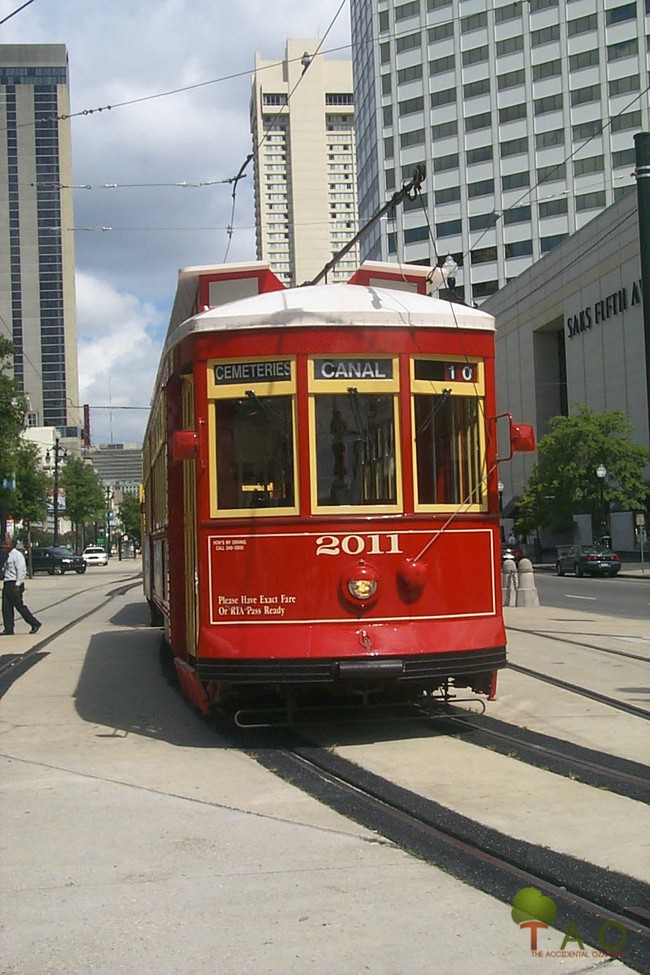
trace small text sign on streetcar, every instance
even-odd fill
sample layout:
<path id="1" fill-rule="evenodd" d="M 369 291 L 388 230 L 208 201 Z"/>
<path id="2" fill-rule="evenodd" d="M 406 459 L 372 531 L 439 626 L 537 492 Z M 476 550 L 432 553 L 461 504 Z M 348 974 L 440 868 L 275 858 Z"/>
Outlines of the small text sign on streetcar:
<path id="1" fill-rule="evenodd" d="M 315 359 L 314 364 L 314 371 L 315 379 L 326 380 L 350 380 L 354 379 L 361 380 L 388 380 L 393 378 L 393 363 L 391 359 L 376 360 L 363 358 L 345 359 L 329 359 Z"/>
<path id="2" fill-rule="evenodd" d="M 214 379 L 216 385 L 238 384 L 244 382 L 256 381 L 261 382 L 286 381 L 291 379 L 291 361 L 287 360 L 255 361 L 248 361 L 225 363 L 219 363 L 214 366 Z"/>
<path id="3" fill-rule="evenodd" d="M 414 365 L 415 380 L 461 382 L 476 383 L 476 363 L 468 362 L 451 362 L 440 360 L 426 360 L 416 359 Z"/>

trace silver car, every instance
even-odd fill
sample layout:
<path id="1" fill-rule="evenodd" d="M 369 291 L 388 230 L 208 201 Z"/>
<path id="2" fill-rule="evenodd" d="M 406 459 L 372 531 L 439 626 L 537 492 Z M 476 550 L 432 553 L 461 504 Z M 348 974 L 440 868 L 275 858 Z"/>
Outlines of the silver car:
<path id="1" fill-rule="evenodd" d="M 82 556 L 86 565 L 102 565 L 104 566 L 108 564 L 108 557 L 106 552 L 101 546 L 89 546 L 83 551 Z"/>

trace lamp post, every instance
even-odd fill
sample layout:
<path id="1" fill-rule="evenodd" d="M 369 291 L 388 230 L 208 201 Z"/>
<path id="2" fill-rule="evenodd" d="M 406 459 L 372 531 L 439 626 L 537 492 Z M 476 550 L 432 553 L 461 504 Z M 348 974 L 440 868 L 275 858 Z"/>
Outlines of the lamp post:
<path id="1" fill-rule="evenodd" d="M 602 463 L 596 468 L 596 474 L 598 478 L 599 486 L 599 502 L 600 534 L 601 538 L 608 533 L 607 532 L 604 499 L 604 480 L 607 474 L 607 470 Z"/>
<path id="2" fill-rule="evenodd" d="M 57 431 L 55 436 L 53 449 L 54 459 L 53 501 L 53 545 L 58 546 L 59 526 L 59 475 L 60 459 L 67 457 L 67 450 L 60 446 L 60 438 Z M 49 466 L 50 460 L 50 453 L 48 449 L 46 453 L 46 461 Z"/>
<path id="3" fill-rule="evenodd" d="M 113 496 L 110 486 L 106 486 L 105 490 L 106 504 L 106 546 L 107 556 L 110 560 L 111 554 L 111 504 Z"/>

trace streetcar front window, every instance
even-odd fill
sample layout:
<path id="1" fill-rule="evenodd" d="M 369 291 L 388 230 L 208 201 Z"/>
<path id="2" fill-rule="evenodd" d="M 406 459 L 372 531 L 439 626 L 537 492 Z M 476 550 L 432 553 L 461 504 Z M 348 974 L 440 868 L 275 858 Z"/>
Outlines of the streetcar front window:
<path id="1" fill-rule="evenodd" d="M 479 400 L 475 397 L 451 395 L 447 388 L 437 395 L 414 395 L 414 408 L 418 503 L 422 505 L 479 505 L 483 503 L 484 482 L 482 474 L 482 460 Z"/>
<path id="2" fill-rule="evenodd" d="M 217 400 L 216 405 L 216 441 L 217 509 L 223 510 L 294 507 L 293 407 L 291 396 L 257 396 L 251 389 L 243 397 Z"/>
<path id="3" fill-rule="evenodd" d="M 315 399 L 317 500 L 318 506 L 353 506 L 397 504 L 395 424 L 395 397 L 389 394 L 358 392 L 356 388 L 350 388 L 344 393 L 317 395 Z"/>

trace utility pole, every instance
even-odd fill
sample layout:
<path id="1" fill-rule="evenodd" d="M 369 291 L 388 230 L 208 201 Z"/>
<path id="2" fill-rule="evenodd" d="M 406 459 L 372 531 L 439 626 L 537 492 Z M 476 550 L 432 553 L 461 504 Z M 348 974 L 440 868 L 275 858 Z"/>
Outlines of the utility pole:
<path id="1" fill-rule="evenodd" d="M 54 448 L 54 478 L 53 501 L 53 545 L 58 546 L 59 528 L 59 469 L 60 459 L 67 456 L 67 449 L 60 447 L 60 438 L 57 433 L 55 437 Z"/>
<path id="2" fill-rule="evenodd" d="M 635 175 L 637 182 L 638 211 L 642 289 L 643 315 L 645 346 L 645 365 L 648 415 L 648 435 L 650 439 L 650 132 L 641 132 L 634 135 L 635 149 Z"/>

